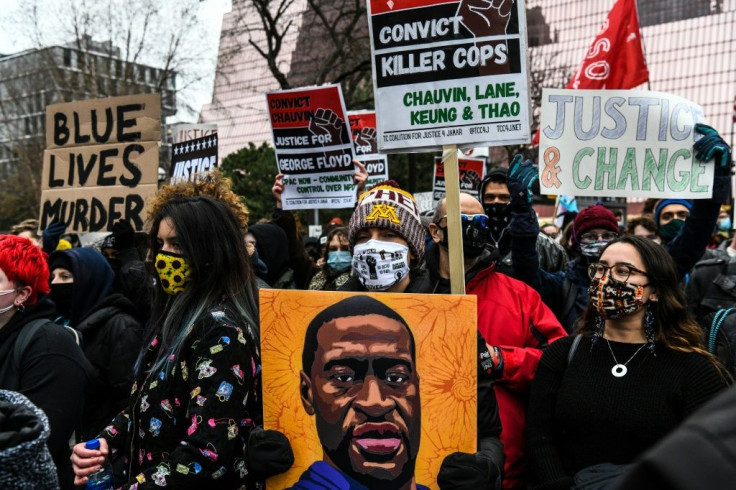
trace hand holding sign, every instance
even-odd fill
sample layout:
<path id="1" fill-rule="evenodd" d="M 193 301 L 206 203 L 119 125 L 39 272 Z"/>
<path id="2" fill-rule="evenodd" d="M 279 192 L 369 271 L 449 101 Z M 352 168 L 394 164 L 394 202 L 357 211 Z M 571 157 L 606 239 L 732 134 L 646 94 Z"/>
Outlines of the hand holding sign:
<path id="1" fill-rule="evenodd" d="M 278 210 L 282 208 L 282 196 L 284 189 L 284 185 L 283 180 L 284 174 L 280 173 L 275 177 L 275 181 L 272 187 L 272 193 L 275 199 L 275 206 Z"/>
<path id="2" fill-rule="evenodd" d="M 513 5 L 513 0 L 462 0 L 458 10 L 458 15 L 463 17 L 462 23 L 472 32 L 475 37 L 481 37 L 505 34 Z"/>
<path id="3" fill-rule="evenodd" d="M 365 188 L 366 182 L 368 178 L 368 172 L 364 164 L 357 160 L 353 160 L 353 164 L 354 164 L 356 168 L 353 180 L 353 182 L 356 187 L 356 194 L 360 195 Z"/>
<path id="4" fill-rule="evenodd" d="M 716 175 L 729 175 L 731 172 L 731 149 L 715 129 L 705 124 L 697 123 L 694 128 L 696 132 L 704 136 L 693 145 L 695 152 L 695 158 L 701 161 L 706 162 L 715 158 L 715 171 Z"/>
<path id="5" fill-rule="evenodd" d="M 343 143 L 342 138 L 344 122 L 336 113 L 329 109 L 318 108 L 315 113 L 314 116 L 310 121 L 308 129 L 313 134 L 312 139 L 321 143 L 325 146 L 339 145 Z"/>

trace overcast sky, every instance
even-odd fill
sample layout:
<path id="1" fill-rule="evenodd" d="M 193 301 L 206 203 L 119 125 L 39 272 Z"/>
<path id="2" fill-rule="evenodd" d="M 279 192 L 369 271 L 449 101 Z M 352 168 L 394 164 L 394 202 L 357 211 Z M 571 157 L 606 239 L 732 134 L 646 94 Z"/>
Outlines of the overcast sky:
<path id="1" fill-rule="evenodd" d="M 1 0 L 2 10 L 0 14 L 0 54 L 10 54 L 22 51 L 35 46 L 29 36 L 13 32 L 11 20 L 18 11 L 18 9 L 27 8 L 27 3 L 23 0 Z M 206 25 L 207 38 L 204 43 L 204 47 L 213 67 L 217 56 L 219 37 L 223 14 L 229 11 L 231 7 L 231 0 L 201 0 L 199 15 L 202 24 Z M 211 101 L 214 72 L 214 68 L 211 75 L 204 81 L 191 89 L 187 95 L 192 104 L 201 108 L 202 105 Z M 187 117 L 179 113 L 175 119 L 185 119 L 189 122 L 194 122 L 197 115 L 193 114 Z M 81 4 L 82 0 L 62 0 Z M 130 5 L 135 8 L 135 0 L 131 0 Z M 63 43 L 66 40 L 54 40 Z"/>

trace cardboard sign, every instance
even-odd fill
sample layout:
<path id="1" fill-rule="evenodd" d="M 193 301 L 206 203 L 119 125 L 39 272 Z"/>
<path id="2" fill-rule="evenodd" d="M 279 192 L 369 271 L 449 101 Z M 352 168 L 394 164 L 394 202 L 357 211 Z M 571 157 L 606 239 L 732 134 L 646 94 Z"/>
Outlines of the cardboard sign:
<path id="1" fill-rule="evenodd" d="M 528 143 L 530 139 L 530 120 L 526 57 L 526 35 L 525 2 L 506 0 L 497 2 L 417 0 L 397 2 L 370 0 L 368 4 L 371 40 L 374 92 L 378 117 L 378 147 L 383 152 L 396 152 L 409 150 L 436 151 L 444 145 L 456 144 L 465 147 Z"/>
<path id="2" fill-rule="evenodd" d="M 376 121 L 376 115 L 374 111 L 356 111 L 347 113 L 349 120 L 352 137 L 355 145 L 356 159 L 364 164 L 368 173 L 368 177 L 365 188 L 369 189 L 378 183 L 389 179 L 388 166 L 388 160 L 386 155 L 378 153 Z"/>
<path id="3" fill-rule="evenodd" d="M 192 140 L 208 136 L 212 136 L 217 134 L 217 124 L 178 124 L 173 127 L 172 135 L 173 143 L 178 143 Z"/>
<path id="4" fill-rule="evenodd" d="M 283 173 L 284 191 L 282 195 L 282 204 L 284 210 L 323 208 L 348 208 L 353 206 L 355 201 L 355 187 L 353 183 L 354 167 L 352 161 L 355 157 L 342 95 L 339 84 L 267 93 L 266 97 L 270 116 L 274 145 L 279 173 Z"/>
<path id="5" fill-rule="evenodd" d="M 171 184 L 183 181 L 191 181 L 195 179 L 198 174 L 206 174 L 219 166 L 218 157 L 218 139 L 216 134 L 177 143 L 172 144 L 172 160 L 169 175 Z"/>
<path id="6" fill-rule="evenodd" d="M 459 183 L 461 191 L 466 192 L 478 199 L 478 187 L 480 183 L 485 176 L 485 159 L 462 158 L 458 158 L 459 175 L 460 179 Z M 444 165 L 441 157 L 435 157 L 434 170 L 433 195 L 435 204 L 445 197 L 445 182 Z"/>
<path id="7" fill-rule="evenodd" d="M 120 142 L 147 141 L 159 141 L 161 137 L 160 94 L 142 94 L 65 103 L 46 106 L 46 145 L 48 149 L 73 146 L 85 146 Z"/>
<path id="8" fill-rule="evenodd" d="M 160 136 L 160 96 L 156 94 L 137 95 L 53 105 L 46 108 L 47 142 L 42 173 L 42 190 L 39 221 L 42 230 L 52 221 L 64 222 L 70 231 L 81 232 L 112 231 L 113 222 L 125 218 L 138 232 L 143 229 L 145 218 L 145 200 L 157 191 Z"/>
<path id="9" fill-rule="evenodd" d="M 663 93 L 649 91 L 544 89 L 540 125 L 539 168 L 541 194 L 607 197 L 673 197 L 702 199 L 711 197 L 715 166 L 694 159 L 692 146 L 695 138 L 694 124 L 703 121 L 703 112 L 700 106 L 683 98 Z"/>
<path id="10" fill-rule="evenodd" d="M 378 472 L 382 478 L 368 488 L 395 488 L 390 479 L 416 461 L 413 478 L 417 485 L 437 488 L 436 479 L 443 458 L 455 451 L 474 453 L 476 449 L 477 417 L 477 323 L 475 296 L 261 290 L 260 298 L 264 428 L 281 431 L 290 441 L 295 460 L 291 470 L 267 480 L 267 488 L 274 489 L 289 488 L 302 478 L 319 476 L 324 470 L 324 453 L 328 453 L 338 466 L 331 471 L 348 475 L 356 466 L 364 473 Z M 367 421 L 360 408 L 372 401 L 365 396 L 392 400 L 393 407 L 377 413 Z M 366 355 L 368 346 L 378 346 L 377 350 Z M 338 486 L 340 478 L 327 478 Z"/>

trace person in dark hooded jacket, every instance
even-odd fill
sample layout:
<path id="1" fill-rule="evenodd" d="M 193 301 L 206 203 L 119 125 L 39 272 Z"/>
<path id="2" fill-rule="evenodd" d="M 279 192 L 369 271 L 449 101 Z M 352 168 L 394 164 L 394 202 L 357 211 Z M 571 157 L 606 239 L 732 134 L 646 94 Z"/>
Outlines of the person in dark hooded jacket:
<path id="1" fill-rule="evenodd" d="M 279 289 L 296 289 L 293 270 L 290 263 L 287 236 L 283 229 L 277 225 L 269 222 L 253 225 L 248 228 L 248 232 L 252 234 L 256 239 L 256 248 L 259 258 L 264 262 L 267 267 L 267 273 L 263 278 L 272 288 Z"/>
<path id="2" fill-rule="evenodd" d="M 141 255 L 136 245 L 136 234 L 128 221 L 120 220 L 113 225 L 113 232 L 105 238 L 101 245 L 100 250 L 107 260 L 114 272 L 113 291 L 122 294 L 132 302 L 136 309 L 136 316 L 141 324 L 145 324 L 150 316 L 151 300 L 153 293 L 153 284 L 147 271 Z"/>
<path id="3" fill-rule="evenodd" d="M 81 333 L 83 350 L 94 369 L 85 397 L 81 435 L 82 440 L 94 438 L 127 403 L 133 376 L 133 367 L 142 343 L 142 328 L 136 317 L 136 310 L 131 301 L 121 294 L 113 292 L 114 273 L 104 257 L 93 248 L 77 248 L 52 253 L 49 259 L 51 274 L 51 297 L 56 304 L 60 315 L 56 323 L 70 326 Z"/>

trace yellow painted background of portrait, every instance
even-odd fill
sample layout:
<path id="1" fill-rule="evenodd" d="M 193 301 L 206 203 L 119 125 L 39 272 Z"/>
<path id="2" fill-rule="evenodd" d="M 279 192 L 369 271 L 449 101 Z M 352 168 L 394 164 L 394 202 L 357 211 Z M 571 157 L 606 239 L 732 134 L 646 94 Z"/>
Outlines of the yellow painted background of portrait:
<path id="1" fill-rule="evenodd" d="M 477 317 L 475 296 L 449 295 L 368 294 L 400 313 L 409 325 L 415 338 L 422 408 L 422 433 L 416 468 L 416 482 L 437 489 L 436 476 L 445 456 L 455 451 L 476 452 L 477 415 Z M 304 411 L 299 392 L 299 377 L 305 332 L 309 323 L 321 310 L 347 297 L 367 293 L 260 290 L 260 300 L 264 425 L 266 429 L 277 429 L 288 436 L 295 456 L 294 466 L 287 472 L 268 480 L 268 489 L 283 489 L 294 484 L 311 463 L 322 460 L 322 453 L 313 418 Z"/>

